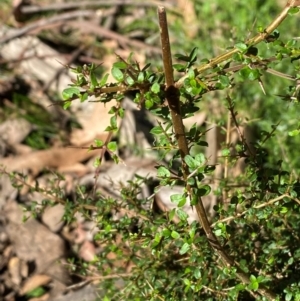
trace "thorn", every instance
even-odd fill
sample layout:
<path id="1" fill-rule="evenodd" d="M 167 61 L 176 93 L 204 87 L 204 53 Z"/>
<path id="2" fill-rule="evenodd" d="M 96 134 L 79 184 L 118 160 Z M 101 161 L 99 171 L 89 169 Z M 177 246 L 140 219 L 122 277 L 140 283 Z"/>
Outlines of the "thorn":
<path id="1" fill-rule="evenodd" d="M 259 80 L 259 84 L 264 94 L 265 96 L 266 94 L 263 83 L 260 78 Z"/>

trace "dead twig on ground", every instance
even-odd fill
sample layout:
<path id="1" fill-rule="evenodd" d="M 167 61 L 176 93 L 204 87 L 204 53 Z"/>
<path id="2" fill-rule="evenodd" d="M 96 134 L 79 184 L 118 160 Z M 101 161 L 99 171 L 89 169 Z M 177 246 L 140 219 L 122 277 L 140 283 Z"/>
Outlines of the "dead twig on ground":
<path id="1" fill-rule="evenodd" d="M 38 29 L 40 30 L 49 25 L 52 24 L 76 18 L 93 17 L 97 16 L 97 13 L 93 10 L 83 10 L 79 11 L 69 12 L 45 19 L 39 20 L 28 25 L 23 27 L 24 28 L 17 29 L 12 32 L 8 32 L 10 33 L 6 36 L 3 36 L 0 40 L 0 44 L 3 44 L 8 42 L 14 39 L 19 38 L 25 35 L 37 30 Z"/>

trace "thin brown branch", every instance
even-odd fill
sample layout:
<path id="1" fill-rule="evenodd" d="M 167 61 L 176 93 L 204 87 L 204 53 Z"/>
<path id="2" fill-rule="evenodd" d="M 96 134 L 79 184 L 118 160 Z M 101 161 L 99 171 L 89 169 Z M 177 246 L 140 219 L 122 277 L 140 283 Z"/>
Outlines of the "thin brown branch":
<path id="1" fill-rule="evenodd" d="M 128 46 L 134 47 L 148 51 L 152 53 L 158 54 L 159 53 L 160 55 L 160 49 L 154 46 L 150 45 L 138 40 L 132 39 L 105 28 L 103 27 L 96 26 L 90 22 L 84 21 L 83 20 L 79 22 L 69 22 L 68 24 L 72 25 L 72 26 L 77 28 L 83 32 L 88 33 L 93 33 L 99 36 L 118 41 L 120 44 L 124 44 Z"/>
<path id="2" fill-rule="evenodd" d="M 178 144 L 179 151 L 182 159 L 183 175 L 184 180 L 187 180 L 189 173 L 188 167 L 185 162 L 185 156 L 189 154 L 189 151 L 181 115 L 178 85 L 175 87 L 174 83 L 172 63 L 172 59 L 169 40 L 167 20 L 165 9 L 164 7 L 158 7 L 158 15 L 162 49 L 162 55 L 165 75 L 166 83 L 166 98 L 170 111 L 173 124 L 173 127 Z M 185 186 L 190 195 L 191 199 L 197 197 L 197 202 L 195 206 L 199 220 L 210 244 L 222 260 L 225 266 L 235 267 L 237 271 L 236 274 L 243 284 L 250 284 L 250 279 L 248 275 L 242 271 L 232 258 L 231 258 L 220 244 L 210 226 L 203 204 L 201 197 L 194 196 L 192 192 L 192 188 L 188 185 Z M 273 292 L 261 285 L 257 291 L 263 296 L 270 300 L 275 300 L 276 296 Z"/>
<path id="3" fill-rule="evenodd" d="M 56 70 L 53 76 L 46 82 L 48 83 L 44 83 L 42 90 L 43 93 L 45 93 L 50 87 L 55 80 L 58 79 L 61 74 L 66 71 L 65 67 L 63 65 L 61 68 Z M 86 47 L 85 45 L 81 45 L 81 46 L 74 50 L 72 54 L 68 57 L 66 64 L 67 65 L 71 65 L 78 57 L 84 50 Z"/>
<path id="4" fill-rule="evenodd" d="M 0 39 L 0 44 L 3 44 L 8 42 L 16 38 L 18 38 L 25 35 L 37 30 L 37 29 L 42 28 L 55 23 L 69 20 L 80 17 L 82 18 L 85 17 L 91 17 L 96 16 L 96 12 L 92 10 L 83 10 L 79 11 L 69 12 L 45 19 L 39 20 L 28 25 L 20 29 L 14 30 L 13 31 L 8 34 L 10 35 L 5 36 Z"/>
<path id="5" fill-rule="evenodd" d="M 237 120 L 236 117 L 236 112 L 233 110 L 235 109 L 234 104 L 231 99 L 230 96 L 227 96 L 226 100 L 228 101 L 228 109 L 231 116 L 231 118 L 234 124 L 240 138 L 243 144 L 246 148 L 246 149 L 249 153 L 252 158 L 254 155 L 249 146 L 244 135 L 241 130 Z"/>
<path id="6" fill-rule="evenodd" d="M 159 5 L 162 5 L 162 1 L 140 1 L 140 2 L 133 0 L 100 0 L 96 1 L 84 1 L 80 2 L 58 3 L 50 4 L 42 6 L 37 5 L 23 6 L 20 11 L 24 14 L 38 13 L 40 12 L 53 11 L 71 9 L 86 8 L 90 7 L 111 6 L 119 6 L 123 5 L 139 7 L 155 7 Z M 170 8 L 174 7 L 174 5 L 163 2 L 164 5 Z"/>
<path id="7" fill-rule="evenodd" d="M 272 58 L 262 60 L 258 62 L 251 63 L 250 66 L 253 68 L 258 68 L 263 70 L 263 71 L 282 78 L 289 80 L 295 81 L 298 79 L 294 76 L 292 76 L 267 67 L 266 64 L 277 60 L 276 59 L 275 57 L 270 57 Z M 229 73 L 235 73 L 248 65 L 245 64 L 240 64 L 230 67 L 222 69 L 222 72 Z M 204 78 L 207 79 L 213 78 L 219 74 L 217 73 L 211 73 L 206 75 L 205 74 Z"/>
<path id="8" fill-rule="evenodd" d="M 230 221 L 241 217 L 245 215 L 250 209 L 237 214 L 234 216 L 230 216 L 226 218 L 224 218 L 212 224 L 211 225 L 212 228 L 216 226 L 219 223 L 229 222 Z M 265 203 L 255 206 L 251 207 L 251 211 L 254 207 L 254 209 L 259 209 L 270 205 L 276 202 L 281 200 L 286 197 L 291 198 L 288 194 L 285 194 L 280 196 Z"/>
<path id="9" fill-rule="evenodd" d="M 247 40 L 245 44 L 249 46 L 253 46 L 263 41 L 285 20 L 288 15 L 290 8 L 300 6 L 300 0 L 289 0 L 286 5 L 279 15 L 268 25 L 262 33 L 260 33 L 254 37 Z M 234 54 L 239 52 L 239 49 L 235 48 L 231 50 L 212 59 L 207 63 L 202 65 L 195 69 L 196 73 L 200 74 L 207 70 L 208 70 L 227 60 L 231 58 Z M 181 87 L 184 81 L 187 77 L 187 75 L 179 80 L 176 84 L 177 87 Z"/>
<path id="10" fill-rule="evenodd" d="M 189 154 L 188 145 L 186 139 L 183 122 L 182 121 L 180 107 L 179 92 L 177 88 L 175 88 L 174 83 L 172 62 L 172 58 L 170 46 L 167 21 L 165 9 L 164 7 L 158 7 L 158 14 L 160 29 L 162 48 L 162 56 L 164 68 L 165 77 L 166 85 L 166 98 L 171 114 L 174 129 L 179 149 L 182 159 Z"/>

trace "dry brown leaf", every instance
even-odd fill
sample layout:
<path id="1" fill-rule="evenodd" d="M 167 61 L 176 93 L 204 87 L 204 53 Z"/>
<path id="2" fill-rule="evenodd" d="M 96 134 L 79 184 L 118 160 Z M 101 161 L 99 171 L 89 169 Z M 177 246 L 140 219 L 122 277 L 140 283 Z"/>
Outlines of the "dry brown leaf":
<path id="1" fill-rule="evenodd" d="M 16 285 L 18 286 L 20 285 L 22 280 L 21 271 L 21 260 L 17 257 L 13 257 L 9 260 L 8 267 L 9 273 L 11 277 L 11 281 Z"/>
<path id="2" fill-rule="evenodd" d="M 29 279 L 28 278 L 25 282 L 22 287 L 20 291 L 20 295 L 24 295 L 39 287 L 46 285 L 51 281 L 51 277 L 42 274 L 32 275 Z"/>
<path id="3" fill-rule="evenodd" d="M 52 148 L 53 149 L 39 151 L 35 151 L 31 153 L 19 156 L 0 159 L 0 163 L 8 172 L 17 171 L 25 171 L 29 169 L 36 173 L 47 167 L 50 168 L 64 168 L 86 160 L 98 154 L 96 151 L 89 151 L 86 149 L 74 148 L 62 147 Z M 99 139 L 103 139 L 103 137 L 99 135 Z"/>

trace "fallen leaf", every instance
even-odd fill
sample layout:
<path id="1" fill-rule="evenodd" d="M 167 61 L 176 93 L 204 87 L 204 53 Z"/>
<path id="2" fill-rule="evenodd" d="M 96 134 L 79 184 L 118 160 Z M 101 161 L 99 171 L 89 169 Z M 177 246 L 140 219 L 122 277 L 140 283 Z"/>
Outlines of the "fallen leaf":
<path id="1" fill-rule="evenodd" d="M 39 287 L 46 285 L 51 281 L 51 277 L 42 274 L 32 275 L 29 279 L 26 280 L 21 289 L 19 293 L 21 294 L 19 295 L 24 295 Z"/>

